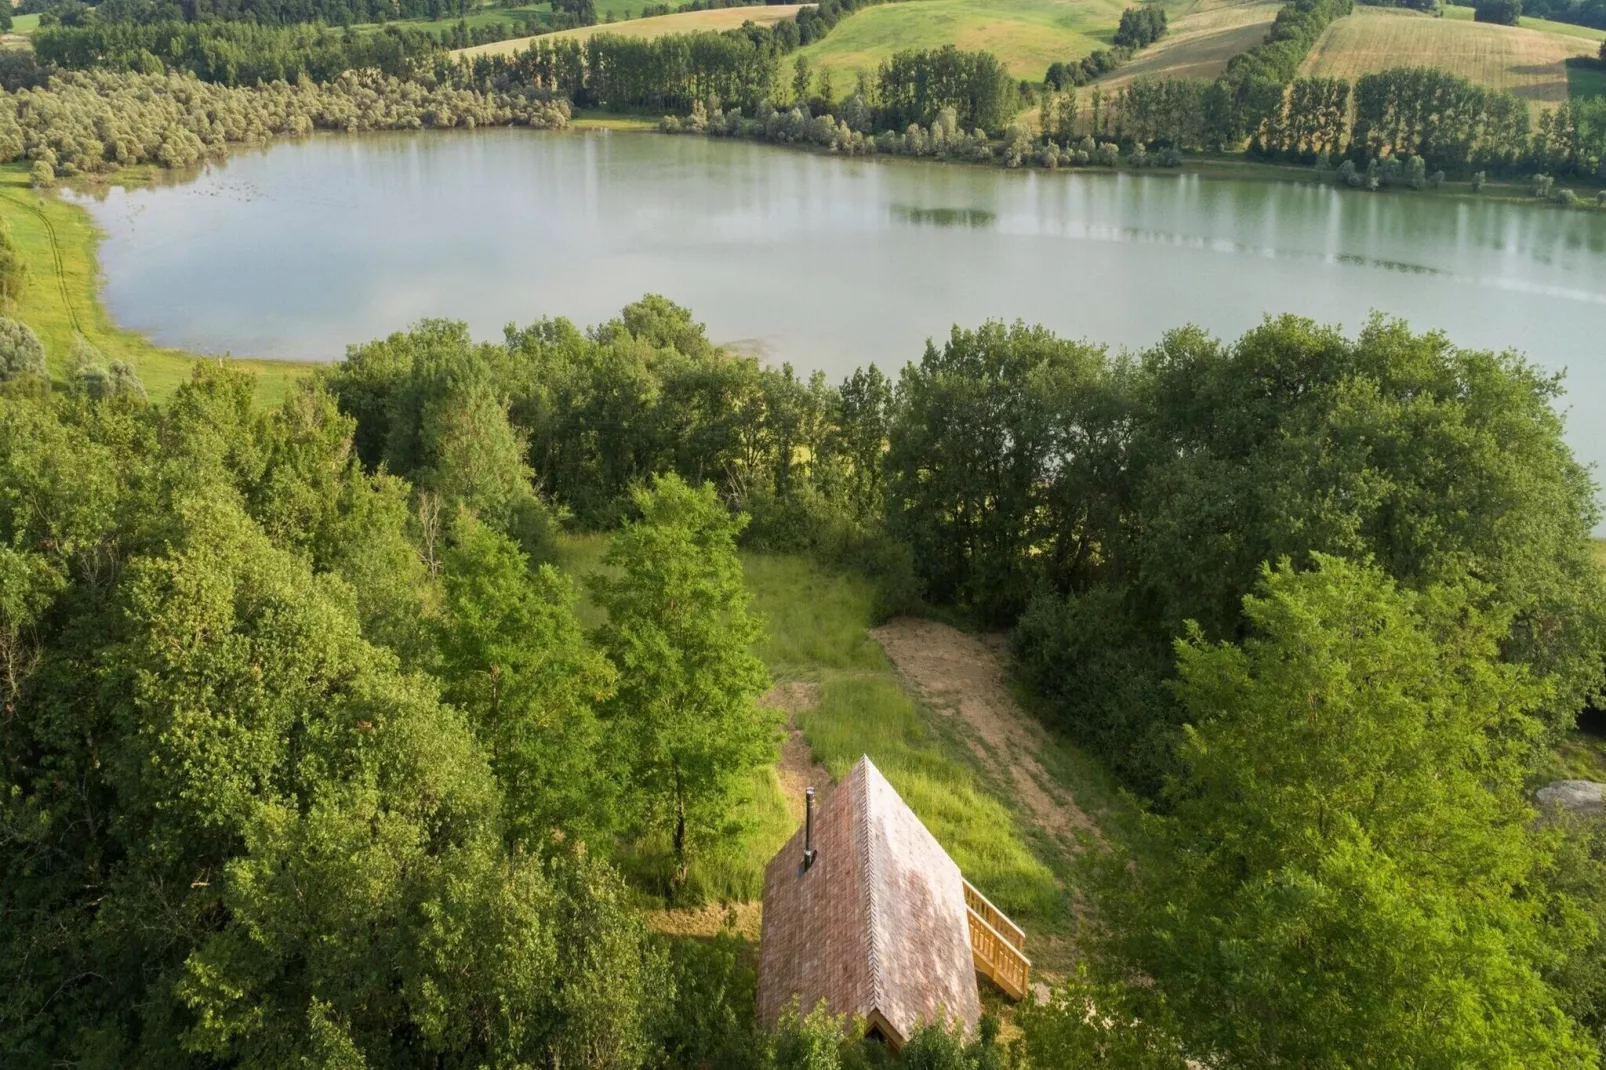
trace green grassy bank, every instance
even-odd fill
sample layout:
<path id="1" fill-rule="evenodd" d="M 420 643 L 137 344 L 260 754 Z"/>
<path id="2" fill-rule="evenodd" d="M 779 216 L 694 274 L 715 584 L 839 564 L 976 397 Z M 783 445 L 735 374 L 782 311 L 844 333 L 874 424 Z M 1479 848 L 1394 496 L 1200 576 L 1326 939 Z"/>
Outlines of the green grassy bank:
<path id="1" fill-rule="evenodd" d="M 131 363 L 153 398 L 164 398 L 186 379 L 197 360 L 206 359 L 184 351 L 157 346 L 142 335 L 116 326 L 99 299 L 98 245 L 101 236 L 87 210 L 31 188 L 25 164 L 0 165 L 0 215 L 5 219 L 26 271 L 25 289 L 8 313 L 33 328 L 43 340 L 52 375 L 62 379 L 68 372 L 68 353 L 75 335 L 83 335 L 109 358 Z M 291 390 L 295 382 L 310 375 L 315 364 L 238 359 L 237 364 L 257 374 L 259 396 L 266 402 L 275 402 Z"/>

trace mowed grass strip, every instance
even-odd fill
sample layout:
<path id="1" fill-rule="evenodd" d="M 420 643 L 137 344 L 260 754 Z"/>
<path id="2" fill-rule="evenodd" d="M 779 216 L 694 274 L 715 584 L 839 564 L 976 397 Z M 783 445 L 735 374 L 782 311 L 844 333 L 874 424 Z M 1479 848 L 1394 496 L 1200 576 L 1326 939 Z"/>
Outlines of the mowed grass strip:
<path id="1" fill-rule="evenodd" d="M 1599 47 L 1588 39 L 1524 28 L 1437 18 L 1394 9 L 1358 8 L 1352 15 L 1335 21 L 1319 41 L 1299 73 L 1306 76 L 1354 78 L 1398 67 L 1431 66 L 1495 89 L 1509 91 L 1539 107 L 1557 104 L 1569 97 L 1567 59 L 1595 54 Z"/>
<path id="2" fill-rule="evenodd" d="M 557 41 L 562 39 L 583 40 L 597 34 L 611 34 L 625 37 L 652 38 L 674 34 L 687 34 L 702 31 L 719 31 L 736 29 L 749 21 L 765 27 L 795 16 L 804 4 L 787 4 L 737 7 L 666 15 L 586 27 L 533 37 L 518 38 L 454 51 L 455 56 L 508 55 L 523 51 L 539 40 Z"/>
<path id="3" fill-rule="evenodd" d="M 194 365 L 201 356 L 155 345 L 143 336 L 116 326 L 99 300 L 98 244 L 100 236 L 87 210 L 31 189 L 25 163 L 0 166 L 0 208 L 28 274 L 22 297 L 5 314 L 26 323 L 42 338 L 51 374 L 60 380 L 69 374 L 68 355 L 75 335 L 82 334 L 109 359 L 119 359 L 132 364 L 152 399 L 163 399 L 190 377 Z M 311 376 L 316 364 L 251 360 L 230 360 L 232 364 L 256 374 L 258 399 L 273 405 L 290 393 L 297 382 Z"/>
<path id="4" fill-rule="evenodd" d="M 872 72 L 897 51 L 954 46 L 964 51 L 991 51 L 1014 76 L 1040 81 L 1051 62 L 1080 59 L 1096 49 L 1108 47 L 1125 4 L 1122 0 L 914 0 L 866 8 L 841 21 L 827 37 L 801 51 L 811 64 L 850 76 L 836 79 L 837 92 L 846 92 L 852 75 L 860 71 Z"/>
<path id="5" fill-rule="evenodd" d="M 1100 82 L 1106 88 L 1118 88 L 1137 78 L 1212 80 L 1221 74 L 1232 57 L 1253 47 L 1263 40 L 1282 4 L 1280 0 L 1235 0 L 1231 2 L 1211 2 L 1207 0 L 1181 15 L 1171 18 L 1166 36 L 1134 57 L 1132 61 Z"/>

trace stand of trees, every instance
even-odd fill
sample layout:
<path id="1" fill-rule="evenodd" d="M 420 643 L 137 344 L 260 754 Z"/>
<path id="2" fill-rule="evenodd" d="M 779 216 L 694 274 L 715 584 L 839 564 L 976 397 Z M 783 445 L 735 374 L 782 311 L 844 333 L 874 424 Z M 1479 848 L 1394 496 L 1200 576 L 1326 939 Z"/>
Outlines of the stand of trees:
<path id="1" fill-rule="evenodd" d="M 422 30 L 391 27 L 377 33 L 338 32 L 321 25 L 274 26 L 240 22 L 95 22 L 75 27 L 56 27 L 37 33 L 33 46 L 39 62 L 72 71 L 102 70 L 156 75 L 179 70 L 206 81 L 231 86 L 294 80 L 303 76 L 326 83 L 351 70 L 372 69 L 394 77 L 406 77 L 417 69 L 420 61 L 442 48 L 438 37 Z"/>
<path id="2" fill-rule="evenodd" d="M 561 128 L 568 122 L 568 104 L 531 91 L 487 92 L 440 83 L 393 78 L 373 72 L 344 74 L 326 84 L 277 82 L 250 88 L 231 88 L 180 75 L 160 76 L 100 72 L 55 75 L 46 87 L 0 97 L 0 158 L 33 160 L 36 177 L 48 183 L 58 176 L 98 172 L 142 162 L 180 168 L 226 152 L 230 144 L 258 142 L 281 136 L 303 136 L 317 129 L 350 131 L 509 124 Z"/>
<path id="3" fill-rule="evenodd" d="M 1015 1066 L 1180 1066 L 1207 1053 L 1214 1066 L 1595 1065 L 1606 954 L 1602 835 L 1532 822 L 1522 782 L 1542 748 L 1602 686 L 1606 593 L 1590 551 L 1595 488 L 1562 441 L 1556 383 L 1513 356 L 1473 352 L 1379 319 L 1354 338 L 1284 316 L 1227 345 L 1186 327 L 1132 358 L 1020 324 L 954 330 L 893 380 L 869 367 L 834 385 L 715 349 L 686 310 L 650 297 L 590 331 L 548 319 L 477 344 L 461 324 L 432 321 L 367 345 L 275 410 L 256 408 L 246 377 L 209 364 L 160 408 L 132 389 L 48 388 L 22 328 L 0 374 L 0 951 L 8 966 L 0 1040 L 8 1064 L 278 1065 L 866 1068 L 883 1063 L 824 1012 L 793 1013 L 771 1037 L 754 1028 L 752 971 L 727 943 L 657 942 L 608 861 L 615 846 L 660 837 L 674 873 L 740 822 L 731 778 L 774 757 L 775 721 L 753 701 L 764 681 L 735 544 L 819 552 L 991 624 L 1015 625 L 1015 651 L 1054 720 L 1105 757 L 1154 806 L 1082 864 L 1100 926 L 1085 937 L 1086 969 L 1022 1011 Z M 573 584 L 544 563 L 560 510 L 581 526 L 619 530 L 594 594 L 608 622 L 589 634 L 576 621 Z M 991 1024 L 971 1044 L 933 1027 L 911 1040 L 904 1065 L 979 1070 L 1004 1066 Z"/>

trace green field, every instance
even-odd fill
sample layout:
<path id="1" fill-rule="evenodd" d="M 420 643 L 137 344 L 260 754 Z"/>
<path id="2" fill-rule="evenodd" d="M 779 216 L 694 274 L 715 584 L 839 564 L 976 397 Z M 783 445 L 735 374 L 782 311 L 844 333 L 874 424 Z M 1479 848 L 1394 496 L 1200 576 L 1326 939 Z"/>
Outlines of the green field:
<path id="1" fill-rule="evenodd" d="M 1606 40 L 1606 31 L 1580 25 L 1524 16 L 1519 19 L 1519 27 L 1551 33 L 1597 41 Z M 1447 6 L 1443 10 L 1444 18 L 1455 21 L 1474 21 L 1474 11 L 1471 7 Z"/>
<path id="2" fill-rule="evenodd" d="M 1078 59 L 1109 44 L 1125 4 L 1122 0 L 913 0 L 867 8 L 843 20 L 826 38 L 801 51 L 814 66 L 831 69 L 839 87 L 845 89 L 856 71 L 872 71 L 898 50 L 935 48 L 951 44 L 963 50 L 993 52 L 1014 75 L 1038 81 L 1052 62 Z"/>
<path id="3" fill-rule="evenodd" d="M 9 226 L 27 273 L 24 294 L 7 313 L 31 326 L 42 338 L 53 375 L 60 377 L 67 371 L 67 355 L 75 334 L 82 334 L 110 359 L 122 359 L 133 365 L 153 399 L 164 397 L 188 377 L 197 356 L 157 346 L 139 334 L 116 327 L 99 300 L 98 233 L 87 211 L 50 195 L 42 196 L 30 187 L 25 164 L 0 166 L 0 214 Z M 258 374 L 258 395 L 269 403 L 286 395 L 295 382 L 311 374 L 314 364 L 241 360 L 232 362 Z"/>

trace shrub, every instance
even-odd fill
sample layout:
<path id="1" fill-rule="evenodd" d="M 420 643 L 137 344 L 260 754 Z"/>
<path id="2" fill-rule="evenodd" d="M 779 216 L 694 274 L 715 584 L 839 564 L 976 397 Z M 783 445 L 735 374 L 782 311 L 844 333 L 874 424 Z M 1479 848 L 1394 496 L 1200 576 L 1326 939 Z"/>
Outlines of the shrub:
<path id="1" fill-rule="evenodd" d="M 31 328 L 16 320 L 0 317 L 0 382 L 8 382 L 24 375 L 46 376 L 46 370 L 44 349 L 41 341 Z"/>

